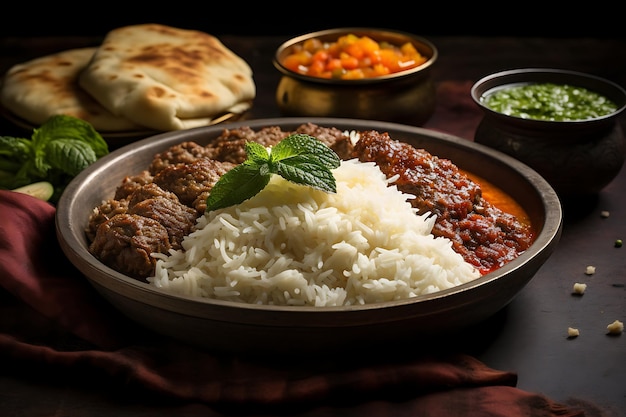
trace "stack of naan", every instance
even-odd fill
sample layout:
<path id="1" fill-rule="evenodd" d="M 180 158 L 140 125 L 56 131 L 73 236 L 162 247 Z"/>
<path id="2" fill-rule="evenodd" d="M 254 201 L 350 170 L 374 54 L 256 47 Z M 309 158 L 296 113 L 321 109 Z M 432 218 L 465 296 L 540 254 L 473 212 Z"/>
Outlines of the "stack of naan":
<path id="1" fill-rule="evenodd" d="M 111 132 L 142 130 L 170 131 L 209 125 L 217 118 L 228 113 L 241 113 L 250 107 L 256 91 L 251 68 L 243 59 L 232 52 L 217 38 L 204 32 L 175 28 L 158 24 L 143 24 L 123 27 L 110 31 L 98 47 L 74 49 L 35 59 L 10 68 L 4 78 L 0 98 L 3 108 L 33 125 L 40 125 L 53 114 L 67 114 L 89 121 L 98 131 Z"/>

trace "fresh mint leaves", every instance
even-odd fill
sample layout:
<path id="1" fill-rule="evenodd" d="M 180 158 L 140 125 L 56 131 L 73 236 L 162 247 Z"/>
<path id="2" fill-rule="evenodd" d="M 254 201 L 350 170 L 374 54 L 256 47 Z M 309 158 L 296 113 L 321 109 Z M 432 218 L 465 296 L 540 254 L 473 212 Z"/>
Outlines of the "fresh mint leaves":
<path id="1" fill-rule="evenodd" d="M 336 193 L 336 182 L 331 170 L 340 166 L 340 159 L 334 151 L 314 137 L 303 134 L 292 134 L 281 141 L 273 147 L 269 149 L 255 142 L 246 142 L 246 161 L 225 173 L 215 185 L 207 199 L 207 211 L 223 208 L 238 204 L 254 196 L 259 192 L 269 183 L 272 174 L 276 174 L 294 183 L 305 185 L 330 193 Z"/>
<path id="2" fill-rule="evenodd" d="M 36 182 L 45 181 L 52 183 L 55 189 L 50 201 L 56 203 L 65 187 L 74 176 L 99 158 L 108 153 L 108 145 L 91 124 L 81 119 L 65 115 L 54 115 L 38 128 L 34 130 L 30 139 L 4 136 L 0 136 L 0 188 L 7 189 L 13 189 Z"/>

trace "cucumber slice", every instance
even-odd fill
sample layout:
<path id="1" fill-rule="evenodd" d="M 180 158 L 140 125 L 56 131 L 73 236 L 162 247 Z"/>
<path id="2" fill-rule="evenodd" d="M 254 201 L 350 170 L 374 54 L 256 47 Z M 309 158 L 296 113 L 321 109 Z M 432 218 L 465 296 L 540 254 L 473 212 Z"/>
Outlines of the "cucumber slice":
<path id="1" fill-rule="evenodd" d="M 49 182 L 45 181 L 40 181 L 16 188 L 11 191 L 27 194 L 44 201 L 48 201 L 54 193 L 54 189 L 53 185 Z"/>

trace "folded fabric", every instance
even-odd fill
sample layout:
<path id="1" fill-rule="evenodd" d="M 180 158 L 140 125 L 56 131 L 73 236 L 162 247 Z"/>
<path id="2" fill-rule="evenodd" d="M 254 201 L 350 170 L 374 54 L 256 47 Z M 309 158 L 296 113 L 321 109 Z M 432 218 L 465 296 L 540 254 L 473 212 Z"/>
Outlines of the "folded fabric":
<path id="1" fill-rule="evenodd" d="M 422 353 L 409 358 L 392 355 L 368 355 L 369 359 L 342 356 L 313 358 L 309 355 L 281 360 L 265 360 L 210 352 L 163 337 L 138 327 L 108 304 L 64 256 L 56 239 L 54 206 L 26 195 L 0 190 L 0 276 L 2 315 L 0 322 L 0 358 L 3 367 L 32 377 L 49 371 L 59 375 L 75 375 L 78 379 L 106 381 L 127 393 L 143 393 L 153 397 L 188 402 L 199 402 L 212 407 L 251 407 L 283 410 L 290 407 L 329 410 L 341 404 L 344 415 L 363 413 L 365 404 L 378 404 L 366 410 L 368 415 L 397 415 L 400 400 L 403 409 L 434 416 L 583 416 L 583 412 L 553 401 L 541 395 L 516 389 L 516 373 L 492 369 L 477 359 L 462 352 Z"/>

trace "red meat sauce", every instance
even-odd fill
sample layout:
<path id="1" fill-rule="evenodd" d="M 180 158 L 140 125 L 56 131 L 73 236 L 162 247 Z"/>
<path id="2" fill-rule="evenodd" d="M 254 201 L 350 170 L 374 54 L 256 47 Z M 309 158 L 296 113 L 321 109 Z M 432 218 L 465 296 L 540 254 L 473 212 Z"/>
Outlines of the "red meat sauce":
<path id="1" fill-rule="evenodd" d="M 375 132 L 363 132 L 352 153 L 362 161 L 374 161 L 387 177 L 398 175 L 398 179 L 395 183 L 399 190 L 417 196 L 411 203 L 421 214 L 428 212 L 438 215 L 432 233 L 436 236 L 441 236 L 449 238 L 455 251 L 463 256 L 466 261 L 472 264 L 484 274 L 491 272 L 517 257 L 530 246 L 534 237 L 531 225 L 511 213 L 507 212 L 492 204 L 485 198 L 481 185 L 472 179 L 449 160 L 439 158 L 422 149 L 417 149 L 409 144 L 391 139 L 388 135 Z M 511 200 L 510 205 L 514 203 L 510 197 L 500 195 L 499 199 Z"/>
<path id="2" fill-rule="evenodd" d="M 354 145 L 343 131 L 307 123 L 290 133 L 275 126 L 254 131 L 247 127 L 224 130 L 220 136 L 204 146 L 189 142 L 178 144 L 155 156 L 151 164 L 142 172 L 125 178 L 116 190 L 115 195 L 94 209 L 86 231 L 91 253 L 112 268 L 140 280 L 144 280 L 153 274 L 155 261 L 149 254 L 179 248 L 183 236 L 190 233 L 197 217 L 203 214 L 207 197 L 220 176 L 245 159 L 245 141 L 254 141 L 267 146 L 273 146 L 291 133 L 302 133 L 314 136 L 331 148 L 343 159 L 357 158 L 364 162 L 375 162 L 387 177 L 398 176 L 396 183 L 399 190 L 417 196 L 411 203 L 420 214 L 428 212 L 437 215 L 432 234 L 449 238 L 455 251 L 485 275 L 517 257 L 529 247 L 534 237 L 531 225 L 523 219 L 492 204 L 485 198 L 482 186 L 448 160 L 440 158 L 404 142 L 393 140 L 388 134 L 375 131 L 359 132 L 360 139 Z M 497 200 L 515 204 L 509 196 L 500 193 Z"/>

